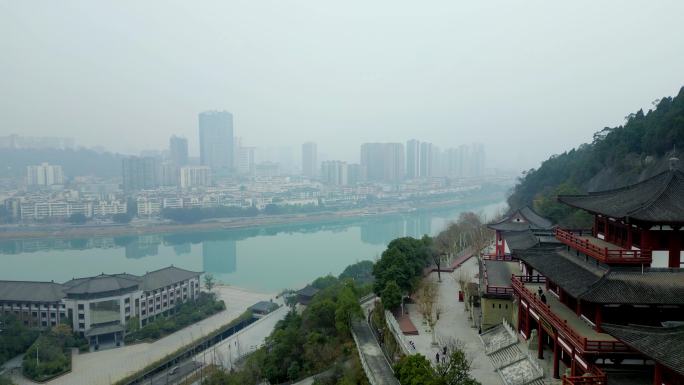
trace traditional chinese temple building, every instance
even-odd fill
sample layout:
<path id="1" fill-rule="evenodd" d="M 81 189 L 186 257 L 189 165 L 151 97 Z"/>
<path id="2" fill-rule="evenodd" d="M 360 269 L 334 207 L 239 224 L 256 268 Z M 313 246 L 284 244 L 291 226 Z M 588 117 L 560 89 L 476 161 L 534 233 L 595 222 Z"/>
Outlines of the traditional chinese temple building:
<path id="1" fill-rule="evenodd" d="M 528 207 L 524 207 L 510 213 L 498 222 L 491 223 L 486 226 L 495 231 L 495 250 L 494 255 L 496 260 L 510 259 L 510 248 L 507 241 L 508 237 L 518 237 L 522 234 L 525 237 L 527 233 L 542 234 L 553 230 L 553 225 L 548 219 L 544 218 Z"/>
<path id="2" fill-rule="evenodd" d="M 684 307 L 684 270 L 679 268 L 682 261 L 684 212 L 684 172 L 669 170 L 639 183 L 621 188 L 584 195 L 560 196 L 559 201 L 587 211 L 595 216 L 591 233 L 555 228 L 555 236 L 562 246 L 541 242 L 515 254 L 521 261 L 521 275 L 512 277 L 511 283 L 517 302 L 517 331 L 525 340 L 536 330 L 537 356 L 542 359 L 548 353 L 552 361 L 553 378 L 563 378 L 564 385 L 619 384 L 684 384 L 684 328 Z"/>

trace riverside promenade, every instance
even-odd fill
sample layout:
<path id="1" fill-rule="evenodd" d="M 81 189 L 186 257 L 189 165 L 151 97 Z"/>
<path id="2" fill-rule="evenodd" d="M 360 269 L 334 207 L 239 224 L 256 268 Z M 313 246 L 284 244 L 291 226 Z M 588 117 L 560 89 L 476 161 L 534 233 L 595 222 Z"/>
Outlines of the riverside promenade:
<path id="1" fill-rule="evenodd" d="M 229 286 L 217 286 L 214 290 L 219 298 L 225 301 L 226 305 L 225 310 L 199 322 L 158 340 L 152 343 L 144 343 L 129 345 L 118 348 L 89 353 L 74 355 L 72 359 L 72 371 L 44 384 L 55 385 L 105 385 L 112 384 L 128 375 L 141 370 L 147 366 L 195 340 L 199 339 L 220 328 L 239 316 L 250 306 L 262 300 L 267 301 L 275 297 L 275 294 L 257 293 Z M 16 385 L 27 385 L 35 383 L 18 374 L 14 374 L 11 379 Z"/>

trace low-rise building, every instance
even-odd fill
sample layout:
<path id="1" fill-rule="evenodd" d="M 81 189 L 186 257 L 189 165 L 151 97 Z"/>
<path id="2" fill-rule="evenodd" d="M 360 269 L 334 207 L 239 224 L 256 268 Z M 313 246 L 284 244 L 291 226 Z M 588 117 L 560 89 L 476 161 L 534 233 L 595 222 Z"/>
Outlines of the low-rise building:
<path id="1" fill-rule="evenodd" d="M 89 339 L 91 345 L 96 346 L 108 342 L 118 345 L 123 342 L 126 327 L 129 322 L 138 322 L 140 326 L 145 326 L 149 321 L 161 316 L 167 316 L 173 313 L 175 307 L 184 302 L 197 299 L 200 292 L 200 272 L 194 272 L 171 266 L 139 276 L 128 274 L 102 274 L 94 277 L 76 278 L 62 284 L 51 282 L 0 281 L 0 311 L 5 314 L 14 314 L 27 326 L 37 328 L 47 328 L 66 321 L 70 322 L 74 331 Z"/>

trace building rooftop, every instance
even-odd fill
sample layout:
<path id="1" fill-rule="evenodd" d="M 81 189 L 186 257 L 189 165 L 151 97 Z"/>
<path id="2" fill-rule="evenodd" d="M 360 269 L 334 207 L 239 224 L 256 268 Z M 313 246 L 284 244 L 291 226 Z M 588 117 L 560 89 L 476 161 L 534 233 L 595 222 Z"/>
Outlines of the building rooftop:
<path id="1" fill-rule="evenodd" d="M 673 327 L 659 327 L 637 326 L 630 325 L 626 326 L 619 325 L 603 324 L 602 328 L 612 335 L 632 348 L 653 359 L 663 365 L 680 374 L 684 375 L 684 336 L 684 325 Z"/>
<path id="2" fill-rule="evenodd" d="M 647 222 L 664 223 L 684 223 L 684 172 L 677 170 L 668 170 L 639 183 L 616 189 L 590 193 L 585 195 L 560 195 L 557 200 L 570 206 L 578 208 L 597 214 L 601 214 L 609 217 L 621 219 L 630 219 Z"/>
<path id="3" fill-rule="evenodd" d="M 586 292 L 590 286 L 599 280 L 607 271 L 596 267 L 590 267 L 578 259 L 571 256 L 562 248 L 555 247 L 551 248 L 547 247 L 540 247 L 527 250 L 518 254 L 519 258 L 530 265 L 546 277 L 560 286 L 573 297 L 577 297 Z"/>
<path id="4" fill-rule="evenodd" d="M 17 281 L 0 281 L 0 300 L 4 301 L 21 302 L 57 302 L 64 298 L 63 288 L 61 284 L 52 282 L 39 282 Z"/>
<path id="5" fill-rule="evenodd" d="M 579 298 L 590 302 L 607 304 L 616 303 L 649 304 L 678 305 L 684 305 L 684 270 L 678 269 L 656 268 L 647 268 L 642 271 L 638 269 L 613 269 L 590 287 Z"/>
<path id="6" fill-rule="evenodd" d="M 249 307 L 251 308 L 248 308 L 254 312 L 266 314 L 264 313 L 269 313 L 278 308 L 278 306 L 276 303 L 268 301 L 261 301 Z"/>
<path id="7" fill-rule="evenodd" d="M 520 209 L 513 211 L 508 214 L 502 220 L 486 225 L 491 229 L 501 231 L 522 231 L 530 229 L 537 230 L 548 230 L 552 229 L 553 225 L 548 219 L 542 217 L 530 208 L 526 206 Z"/>
<path id="8" fill-rule="evenodd" d="M 134 290 L 138 289 L 140 282 L 140 278 L 132 275 L 126 274 L 109 275 L 104 273 L 98 276 L 74 279 L 64 283 L 64 293 L 67 295 L 82 295 Z"/>
<path id="9" fill-rule="evenodd" d="M 313 297 L 320 290 L 310 285 L 307 285 L 307 286 L 297 291 L 297 294 L 306 297 Z"/>
<path id="10" fill-rule="evenodd" d="M 199 276 L 202 272 L 195 272 L 179 268 L 172 265 L 158 270 L 146 273 L 142 278 L 142 289 L 147 291 L 159 289 L 173 284 Z"/>
<path id="11" fill-rule="evenodd" d="M 610 268 L 594 263 L 588 263 L 569 253 L 563 248 L 535 247 L 518 254 L 521 260 L 527 263 L 546 277 L 557 284 L 573 297 L 592 303 L 613 304 L 632 304 L 647 305 L 651 304 L 674 305 L 684 305 L 684 270 L 680 269 L 656 268 L 640 268 L 614 267 Z"/>
<path id="12" fill-rule="evenodd" d="M 534 247 L 540 243 L 539 237 L 534 234 L 531 230 L 528 229 L 523 231 L 512 231 L 504 233 L 504 238 L 511 252 L 515 252 L 517 250 L 525 250 Z"/>

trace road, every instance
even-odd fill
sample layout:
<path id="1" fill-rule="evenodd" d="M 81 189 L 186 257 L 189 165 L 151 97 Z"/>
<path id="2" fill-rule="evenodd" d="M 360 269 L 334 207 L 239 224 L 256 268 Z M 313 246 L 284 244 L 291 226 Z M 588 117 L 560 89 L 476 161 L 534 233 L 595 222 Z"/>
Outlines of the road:
<path id="1" fill-rule="evenodd" d="M 371 385 L 400 385 L 394 374 L 390 365 L 377 342 L 368 324 L 365 320 L 352 321 L 352 329 L 362 361 L 366 363 L 364 369 Z"/>
<path id="2" fill-rule="evenodd" d="M 232 368 L 235 362 L 241 358 L 251 353 L 263 344 L 267 336 L 269 336 L 275 327 L 276 323 L 284 318 L 290 309 L 286 306 L 281 307 L 249 326 L 200 354 L 195 357 L 195 360 L 201 363 L 218 365 L 228 370 Z"/>
<path id="3" fill-rule="evenodd" d="M 156 385 L 163 385 L 174 384 L 185 376 L 191 373 L 195 370 L 199 368 L 200 364 L 194 361 L 187 361 L 176 366 L 178 369 L 171 375 L 172 368 L 154 377 L 148 382 L 147 381 L 143 384 Z"/>
<path id="4" fill-rule="evenodd" d="M 129 374 L 136 372 L 182 347 L 207 335 L 236 318 L 250 306 L 259 301 L 272 299 L 275 294 L 266 294 L 256 293 L 229 286 L 221 286 L 214 289 L 218 296 L 226 302 L 226 310 L 151 343 L 141 343 L 118 348 L 89 353 L 74 355 L 72 359 L 72 372 L 46 383 L 50 385 L 105 385 L 113 383 Z M 13 382 L 18 385 L 36 384 L 18 374 L 12 376 Z"/>

